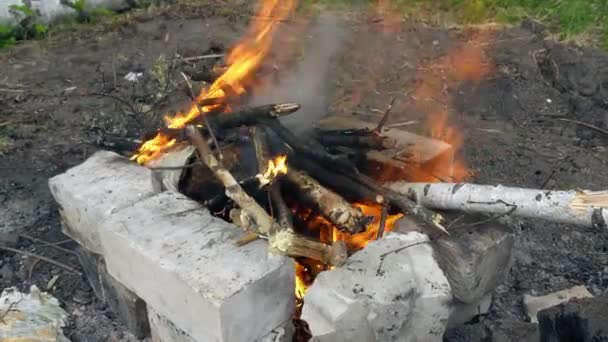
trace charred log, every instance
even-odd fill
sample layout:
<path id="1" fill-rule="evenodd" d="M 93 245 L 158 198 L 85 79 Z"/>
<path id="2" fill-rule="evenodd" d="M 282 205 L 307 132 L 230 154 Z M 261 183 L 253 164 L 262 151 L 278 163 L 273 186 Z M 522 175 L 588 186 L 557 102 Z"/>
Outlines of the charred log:
<path id="1" fill-rule="evenodd" d="M 345 158 L 327 153 L 322 145 L 317 143 L 313 140 L 305 140 L 293 134 L 290 130 L 285 127 L 277 120 L 267 120 L 263 123 L 266 125 L 289 146 L 295 151 L 316 161 L 324 165 L 331 165 L 347 173 L 356 172 L 356 168 L 350 161 Z"/>
<path id="2" fill-rule="evenodd" d="M 293 229 L 294 226 L 292 214 L 283 197 L 281 190 L 281 182 L 275 182 L 271 184 L 269 190 L 273 205 L 274 211 L 278 221 L 279 225 L 285 229 Z"/>
<path id="3" fill-rule="evenodd" d="M 313 178 L 307 174 L 291 167 L 287 174 L 287 180 L 295 185 L 305 199 L 312 204 L 317 207 L 321 215 L 337 226 L 340 230 L 349 232 L 353 234 L 364 231 L 371 218 L 364 216 L 360 209 L 354 207 L 341 196 L 323 186 Z"/>
<path id="4" fill-rule="evenodd" d="M 246 108 L 237 112 L 228 114 L 222 113 L 211 115 L 209 117 L 210 124 L 215 128 L 226 129 L 242 126 L 248 126 L 257 124 L 264 120 L 273 119 L 296 112 L 299 108 L 299 105 L 294 103 L 284 103 L 282 104 L 274 104 L 255 107 Z"/>
<path id="5" fill-rule="evenodd" d="M 294 155 L 294 157 L 290 158 L 291 164 L 304 171 L 325 186 L 343 195 L 347 200 L 370 203 L 383 203 L 384 199 L 382 195 L 366 186 L 345 175 L 328 170 L 310 159 L 303 157 Z"/>
<path id="6" fill-rule="evenodd" d="M 379 135 L 369 133 L 369 135 L 351 135 L 329 134 L 319 134 L 318 139 L 321 144 L 329 147 L 338 146 L 342 146 L 359 148 L 381 150 L 391 147 L 387 139 Z"/>

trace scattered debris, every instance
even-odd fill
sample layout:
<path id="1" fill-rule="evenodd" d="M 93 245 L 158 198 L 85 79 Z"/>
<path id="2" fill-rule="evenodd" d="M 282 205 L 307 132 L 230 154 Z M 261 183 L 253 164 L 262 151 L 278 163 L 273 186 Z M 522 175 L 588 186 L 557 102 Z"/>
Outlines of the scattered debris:
<path id="1" fill-rule="evenodd" d="M 0 340 L 6 342 L 30 341 L 35 342 L 68 342 L 69 340 L 64 336 L 62 328 L 66 325 L 67 314 L 60 306 L 58 300 L 47 293 L 40 291 L 34 284 L 30 289 L 30 293 L 26 294 L 22 293 L 16 288 L 5 289 L 0 296 Z"/>

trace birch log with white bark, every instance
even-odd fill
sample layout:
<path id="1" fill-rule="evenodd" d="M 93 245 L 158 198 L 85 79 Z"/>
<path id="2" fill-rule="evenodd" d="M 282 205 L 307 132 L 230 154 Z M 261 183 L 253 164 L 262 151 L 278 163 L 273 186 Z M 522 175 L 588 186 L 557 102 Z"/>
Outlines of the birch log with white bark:
<path id="1" fill-rule="evenodd" d="M 425 207 L 442 210 L 455 210 L 493 214 L 507 214 L 522 217 L 543 219 L 554 222 L 600 228 L 608 228 L 608 191 L 598 191 L 578 190 L 560 191 L 507 187 L 500 185 L 483 185 L 460 183 L 415 183 L 397 182 L 389 186 L 394 190 L 405 194 Z"/>

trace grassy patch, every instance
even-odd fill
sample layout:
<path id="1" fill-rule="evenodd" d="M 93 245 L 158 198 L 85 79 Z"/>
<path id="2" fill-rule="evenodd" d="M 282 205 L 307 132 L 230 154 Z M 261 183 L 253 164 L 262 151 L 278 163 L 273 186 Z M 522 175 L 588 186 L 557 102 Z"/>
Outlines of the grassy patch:
<path id="1" fill-rule="evenodd" d="M 383 3 L 390 3 L 393 8 L 411 14 L 414 9 L 424 9 L 423 13 L 440 14 L 446 14 L 461 23 L 480 23 L 489 21 L 508 22 L 517 22 L 528 17 L 534 18 L 544 23 L 554 32 L 564 39 L 569 39 L 583 36 L 592 38 L 593 42 L 598 43 L 608 48 L 608 0 L 390 0 Z M 333 7 L 335 8 L 355 4 L 373 5 L 380 0 L 305 0 L 306 3 Z M 413 11 L 414 15 L 422 11 Z"/>

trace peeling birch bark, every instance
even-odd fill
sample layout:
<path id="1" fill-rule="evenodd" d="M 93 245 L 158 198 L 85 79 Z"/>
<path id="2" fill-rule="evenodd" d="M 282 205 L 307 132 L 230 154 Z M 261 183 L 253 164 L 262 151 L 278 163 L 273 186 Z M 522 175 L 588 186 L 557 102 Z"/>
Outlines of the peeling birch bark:
<path id="1" fill-rule="evenodd" d="M 483 185 L 460 183 L 414 183 L 398 182 L 392 184 L 391 188 L 405 194 L 425 207 L 443 210 L 456 210 L 500 215 L 501 214 L 532 218 L 537 218 L 559 223 L 569 224 L 599 228 L 608 228 L 608 190 L 602 191 L 575 190 L 561 191 L 507 187 L 500 185 Z"/>

